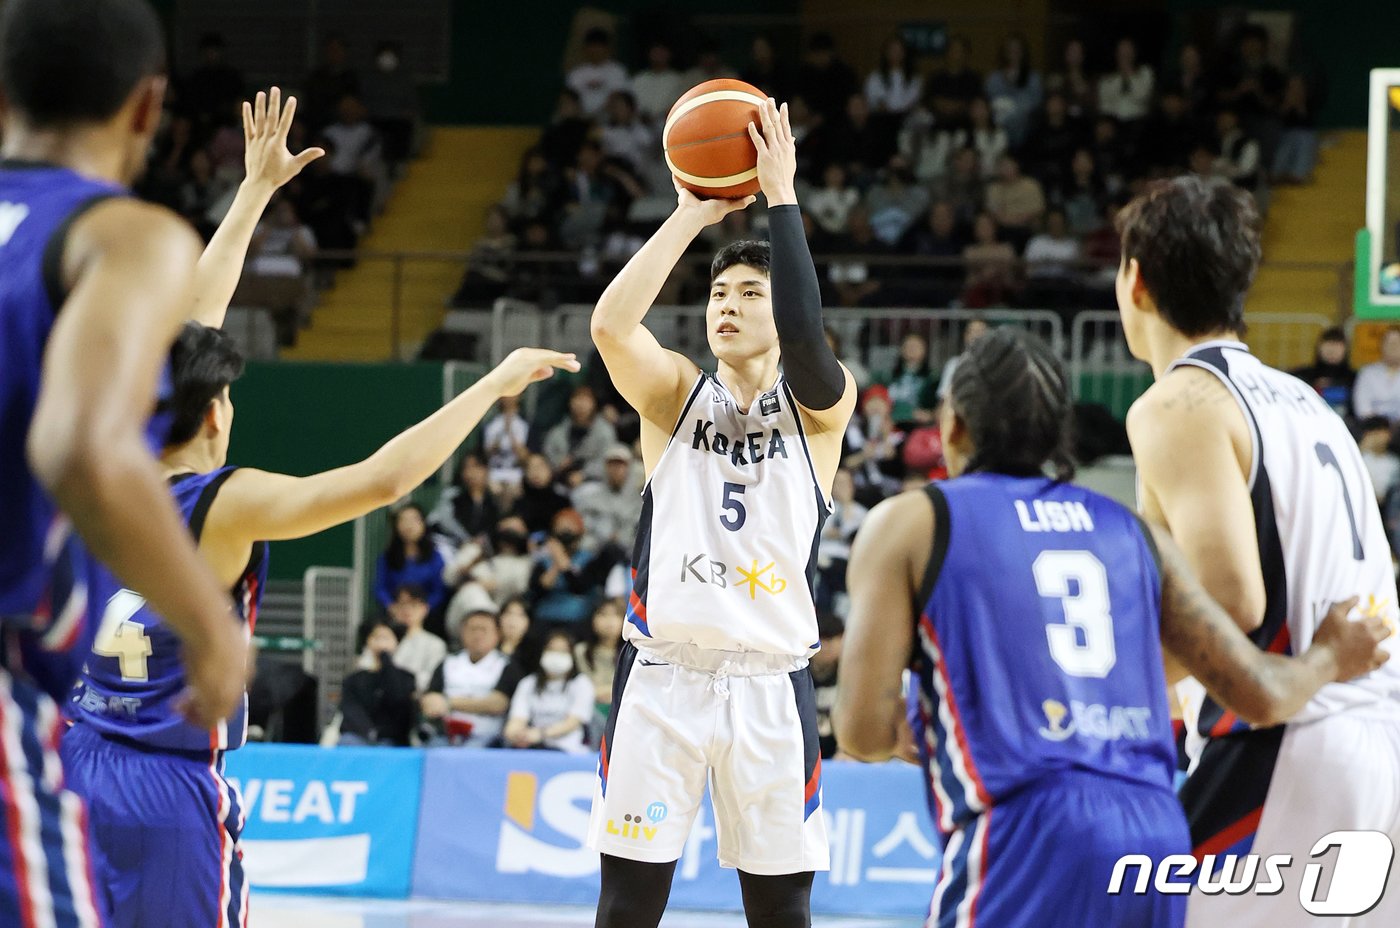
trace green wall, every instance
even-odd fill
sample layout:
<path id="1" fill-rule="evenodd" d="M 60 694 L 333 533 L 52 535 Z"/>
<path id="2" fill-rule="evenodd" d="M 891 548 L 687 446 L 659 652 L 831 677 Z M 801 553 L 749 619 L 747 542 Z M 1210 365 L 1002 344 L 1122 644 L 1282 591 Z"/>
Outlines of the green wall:
<path id="1" fill-rule="evenodd" d="M 442 402 L 442 366 L 437 364 L 388 364 L 378 365 L 251 362 L 243 378 L 234 387 L 235 421 L 228 462 L 302 477 L 361 460 L 399 432 L 435 411 Z M 353 531 L 346 525 L 300 541 L 275 543 L 272 547 L 271 574 L 276 579 L 298 579 L 309 565 L 351 566 Z"/>

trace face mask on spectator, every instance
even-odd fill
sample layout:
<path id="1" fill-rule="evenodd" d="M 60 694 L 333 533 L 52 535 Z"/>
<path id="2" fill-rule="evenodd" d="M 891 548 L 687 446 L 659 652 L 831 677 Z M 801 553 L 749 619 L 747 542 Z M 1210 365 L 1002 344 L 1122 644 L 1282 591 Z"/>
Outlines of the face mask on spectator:
<path id="1" fill-rule="evenodd" d="M 560 543 L 567 547 L 571 547 L 579 541 L 581 536 L 574 532 L 565 531 L 556 533 L 556 537 Z"/>
<path id="2" fill-rule="evenodd" d="M 566 674 L 573 668 L 573 661 L 571 655 L 560 651 L 547 651 L 541 656 L 540 663 L 541 669 L 547 676 L 556 677 Z"/>
<path id="3" fill-rule="evenodd" d="M 519 551 L 524 551 L 526 547 L 527 537 L 522 533 L 511 531 L 503 531 L 498 533 L 497 538 L 497 543 L 498 547 L 511 547 Z"/>

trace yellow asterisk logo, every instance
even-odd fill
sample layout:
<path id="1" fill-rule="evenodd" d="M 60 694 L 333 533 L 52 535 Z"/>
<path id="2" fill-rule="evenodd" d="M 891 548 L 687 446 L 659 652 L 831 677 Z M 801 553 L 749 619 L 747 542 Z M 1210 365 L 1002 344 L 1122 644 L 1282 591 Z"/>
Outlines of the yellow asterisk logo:
<path id="1" fill-rule="evenodd" d="M 1378 597 L 1371 593 L 1367 598 L 1365 607 L 1360 610 L 1363 616 L 1370 618 L 1381 617 L 1386 627 L 1392 634 L 1396 634 L 1398 630 L 1395 615 L 1390 609 L 1391 601 L 1388 597 Z"/>
<path id="2" fill-rule="evenodd" d="M 780 594 L 786 589 L 787 581 L 773 573 L 775 566 L 775 562 L 770 562 L 760 568 L 755 558 L 749 571 L 736 565 L 735 569 L 743 579 L 736 585 L 740 587 L 748 586 L 751 600 L 755 599 L 759 588 L 772 595 Z M 764 574 L 770 575 L 765 581 Z"/>

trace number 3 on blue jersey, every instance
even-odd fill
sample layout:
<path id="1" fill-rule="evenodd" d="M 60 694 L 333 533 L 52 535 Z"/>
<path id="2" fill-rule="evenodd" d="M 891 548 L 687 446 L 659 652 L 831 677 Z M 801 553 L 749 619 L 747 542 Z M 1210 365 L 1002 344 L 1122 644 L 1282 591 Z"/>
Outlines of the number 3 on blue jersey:
<path id="1" fill-rule="evenodd" d="M 154 652 L 151 640 L 145 633 L 145 626 L 130 619 L 145 605 L 145 599 L 131 590 L 123 589 L 109 599 L 93 648 L 94 653 L 100 656 L 118 658 L 123 681 L 148 681 L 147 658 Z"/>
<path id="2" fill-rule="evenodd" d="M 1105 678 L 1116 662 L 1116 654 L 1106 572 L 1103 563 L 1088 551 L 1043 551 L 1034 561 L 1033 572 L 1039 596 L 1060 599 L 1066 624 L 1048 624 L 1046 633 L 1051 656 L 1064 671 L 1071 676 Z"/>

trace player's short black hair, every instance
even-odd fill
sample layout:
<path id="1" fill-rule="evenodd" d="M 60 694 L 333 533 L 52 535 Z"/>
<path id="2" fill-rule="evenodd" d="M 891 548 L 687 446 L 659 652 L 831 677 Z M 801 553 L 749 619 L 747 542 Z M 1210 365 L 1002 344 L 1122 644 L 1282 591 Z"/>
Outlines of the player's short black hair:
<path id="1" fill-rule="evenodd" d="M 170 354 L 172 389 L 170 396 L 160 403 L 160 411 L 172 414 L 173 418 L 165 443 L 167 447 L 177 446 L 189 441 L 197 435 L 208 405 L 243 374 L 245 359 L 230 335 L 222 330 L 187 321 L 172 347 Z"/>
<path id="2" fill-rule="evenodd" d="M 1184 335 L 1194 337 L 1221 330 L 1244 331 L 1244 300 L 1260 262 L 1259 214 L 1251 194 L 1227 182 L 1190 175 L 1154 182 L 1118 214 L 1117 223 L 1121 239 L 1123 262 L 1137 259 L 1143 281 L 1165 322 Z"/>
<path id="3" fill-rule="evenodd" d="M 142 79 L 160 73 L 165 67 L 164 40 L 159 19 L 145 0 L 6 0 L 0 13 L 0 80 L 8 105 L 25 115 L 36 127 L 44 128 L 74 123 L 104 121 L 115 115 Z"/>
<path id="4" fill-rule="evenodd" d="M 1343 327 L 1339 326 L 1332 326 L 1323 330 L 1319 336 L 1319 342 L 1340 342 L 1345 343 L 1347 340 L 1346 333 Z"/>
<path id="5" fill-rule="evenodd" d="M 398 640 L 402 640 L 404 632 L 403 627 L 398 625 L 390 619 L 383 617 L 375 617 L 362 622 L 357 629 L 355 650 L 357 654 L 363 651 L 367 645 L 369 637 L 380 627 L 384 627 L 390 630 Z"/>
<path id="6" fill-rule="evenodd" d="M 1073 440 L 1073 403 L 1067 371 L 1055 352 L 1040 338 L 1012 326 L 990 331 L 965 350 L 955 370 L 950 389 L 952 407 L 969 432 L 974 451 L 966 469 L 1021 475 L 1041 475 L 1047 462 L 1052 465 L 1056 480 L 1066 481 L 1074 477 Z"/>
<path id="7" fill-rule="evenodd" d="M 771 258 L 771 248 L 768 242 L 748 240 L 732 242 L 723 248 L 715 255 L 711 265 L 711 282 L 727 269 L 736 265 L 750 266 L 763 272 L 766 276 L 770 274 Z"/>

